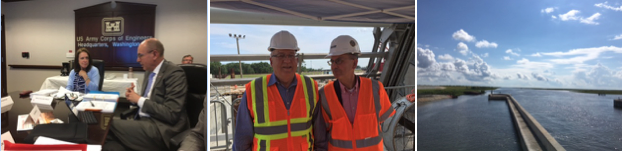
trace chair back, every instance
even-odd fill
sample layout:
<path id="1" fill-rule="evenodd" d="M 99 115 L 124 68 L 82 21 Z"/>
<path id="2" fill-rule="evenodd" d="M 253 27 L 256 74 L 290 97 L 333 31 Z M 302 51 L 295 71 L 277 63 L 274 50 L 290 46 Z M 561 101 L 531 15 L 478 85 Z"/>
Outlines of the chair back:
<path id="1" fill-rule="evenodd" d="M 206 99 L 207 89 L 207 66 L 202 64 L 181 64 L 180 67 L 184 70 L 186 77 L 188 89 L 187 88 L 186 105 L 186 109 L 190 123 L 190 126 L 193 127 L 197 124 L 198 120 L 198 116 L 203 108 L 204 99 Z"/>
<path id="2" fill-rule="evenodd" d="M 99 86 L 98 91 L 103 91 L 102 89 L 103 85 L 105 69 L 104 70 L 105 66 L 105 62 L 102 60 L 98 59 L 94 59 L 92 60 L 93 66 L 94 66 L 98 68 L 100 77 Z"/>

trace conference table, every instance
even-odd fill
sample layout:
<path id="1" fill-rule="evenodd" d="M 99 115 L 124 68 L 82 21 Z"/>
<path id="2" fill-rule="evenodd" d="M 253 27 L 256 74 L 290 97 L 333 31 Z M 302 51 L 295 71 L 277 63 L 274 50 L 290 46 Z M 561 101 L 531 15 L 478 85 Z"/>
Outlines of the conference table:
<path id="1" fill-rule="evenodd" d="M 120 78 L 116 78 L 108 79 L 104 79 L 103 85 L 101 91 L 112 92 L 118 92 L 120 93 L 120 97 L 125 97 L 126 88 L 130 87 L 133 82 L 136 87 L 133 89 L 139 94 L 141 94 L 141 90 L 137 88 L 141 86 L 138 85 L 138 79 L 136 78 Z M 49 89 L 59 89 L 60 86 L 66 87 L 68 82 L 68 76 L 53 76 L 45 79 L 40 88 L 40 90 Z"/>
<path id="2" fill-rule="evenodd" d="M 6 131 L 10 131 L 15 142 L 18 143 L 24 143 L 24 139 L 29 135 L 30 131 L 17 131 L 17 125 L 18 115 L 27 114 L 32 110 L 31 99 L 29 96 L 22 96 L 21 98 L 19 92 L 12 92 L 8 94 L 13 98 L 14 104 L 10 111 L 8 111 L 8 122 L 4 118 L 2 123 L 7 122 L 9 123 L 8 129 L 4 127 L 2 129 L 2 133 L 5 133 Z M 96 144 L 103 145 L 109 129 L 114 113 L 109 113 L 93 112 L 98 122 L 97 124 L 88 124 L 87 129 L 87 144 Z M 68 106 L 66 105 L 64 100 L 55 99 L 52 104 L 54 117 L 60 119 L 65 123 L 69 123 L 70 116 L 74 116 Z M 117 103 L 117 107 L 115 110 L 119 109 L 119 103 Z M 119 98 L 119 101 L 124 100 L 126 98 Z"/>

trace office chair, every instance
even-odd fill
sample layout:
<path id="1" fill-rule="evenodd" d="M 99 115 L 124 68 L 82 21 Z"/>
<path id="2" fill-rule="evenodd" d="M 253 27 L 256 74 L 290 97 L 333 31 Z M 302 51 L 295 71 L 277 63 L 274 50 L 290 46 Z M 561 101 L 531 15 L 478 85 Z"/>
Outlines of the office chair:
<path id="1" fill-rule="evenodd" d="M 94 66 L 98 68 L 100 77 L 99 86 L 98 90 L 100 91 L 104 91 L 102 89 L 104 80 L 105 66 L 105 62 L 102 60 L 98 59 L 94 59 L 92 60 L 93 66 Z"/>
<path id="2" fill-rule="evenodd" d="M 198 121 L 198 117 L 200 113 L 203 108 L 204 99 L 206 99 L 207 89 L 207 66 L 203 64 L 182 64 L 178 65 L 184 70 L 186 76 L 187 84 L 188 89 L 187 90 L 185 105 L 189 120 L 190 127 L 194 127 Z M 173 146 L 172 147 L 173 151 L 177 149 L 183 140 L 190 131 L 190 129 L 188 129 L 178 134 L 169 140 Z M 138 113 L 138 108 L 134 108 L 121 113 L 120 118 L 124 120 L 133 117 Z"/>

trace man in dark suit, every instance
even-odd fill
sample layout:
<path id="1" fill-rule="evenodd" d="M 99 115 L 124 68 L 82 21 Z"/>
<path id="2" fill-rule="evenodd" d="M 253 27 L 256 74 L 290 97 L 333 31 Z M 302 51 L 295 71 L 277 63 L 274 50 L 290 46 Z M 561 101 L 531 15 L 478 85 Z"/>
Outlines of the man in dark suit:
<path id="1" fill-rule="evenodd" d="M 187 89 L 186 77 L 182 68 L 171 62 L 164 59 L 164 48 L 161 42 L 154 38 L 144 40 L 138 47 L 137 54 L 137 60 L 142 66 L 145 71 L 145 77 L 143 83 L 143 95 L 137 94 L 134 90 L 134 85 L 127 89 L 125 94 L 128 101 L 139 106 L 139 110 L 135 120 L 113 120 L 106 142 L 103 147 L 103 150 L 168 150 L 170 147 L 169 140 L 177 134 L 189 128 L 188 123 L 187 114 L 185 110 L 185 101 Z"/>
<path id="2" fill-rule="evenodd" d="M 207 117 L 206 113 L 207 108 L 206 104 L 207 100 L 207 96 L 204 102 L 204 107 L 201 112 L 197 123 L 195 126 L 186 137 L 183 141 L 180 148 L 179 147 L 179 151 L 203 151 L 207 150 L 206 146 L 207 126 Z"/>

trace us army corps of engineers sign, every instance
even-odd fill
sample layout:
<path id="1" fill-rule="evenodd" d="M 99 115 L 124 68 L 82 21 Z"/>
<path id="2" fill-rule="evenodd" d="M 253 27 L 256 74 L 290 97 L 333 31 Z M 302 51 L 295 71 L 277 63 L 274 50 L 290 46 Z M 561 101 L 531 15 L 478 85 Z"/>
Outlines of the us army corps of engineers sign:
<path id="1" fill-rule="evenodd" d="M 124 35 L 124 17 L 106 17 L 102 19 L 101 29 L 102 33 L 101 31 L 102 36 L 96 37 L 98 36 L 80 36 L 76 37 L 76 40 L 78 47 L 92 48 L 95 47 L 103 47 L 107 48 L 111 46 L 114 47 L 136 47 L 145 39 L 151 38 L 154 36 L 138 36 Z"/>

